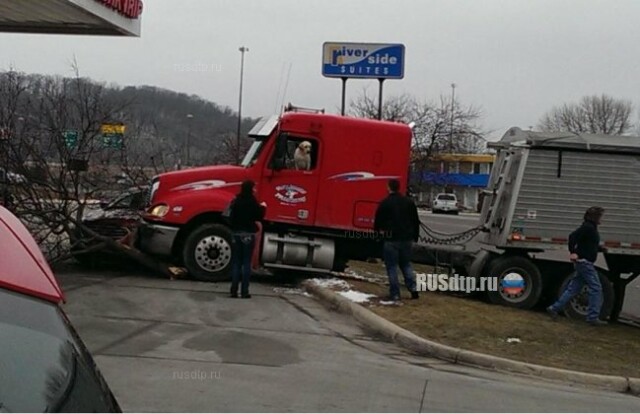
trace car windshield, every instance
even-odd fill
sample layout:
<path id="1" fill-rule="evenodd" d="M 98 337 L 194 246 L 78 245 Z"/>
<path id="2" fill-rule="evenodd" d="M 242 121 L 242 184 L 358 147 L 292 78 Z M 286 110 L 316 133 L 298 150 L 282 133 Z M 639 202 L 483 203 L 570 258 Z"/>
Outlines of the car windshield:
<path id="1" fill-rule="evenodd" d="M 251 146 L 247 152 L 242 162 L 241 161 L 241 166 L 245 167 L 249 167 L 255 164 L 264 146 L 265 139 L 256 139 Z"/>
<path id="2" fill-rule="evenodd" d="M 110 398 L 93 372 L 91 366 L 79 361 L 79 354 L 82 348 L 75 345 L 78 340 L 73 331 L 67 327 L 65 320 L 56 305 L 19 294 L 0 289 L 0 343 L 2 347 L 0 354 L 0 412 L 62 412 L 113 411 Z"/>
<path id="3" fill-rule="evenodd" d="M 437 199 L 441 201 L 455 201 L 456 199 L 455 195 L 446 194 L 442 194 L 437 196 Z"/>
<path id="4" fill-rule="evenodd" d="M 143 207 L 145 200 L 145 192 L 142 190 L 134 192 L 126 193 L 119 197 L 107 205 L 106 210 L 119 209 L 131 209 L 135 210 Z"/>

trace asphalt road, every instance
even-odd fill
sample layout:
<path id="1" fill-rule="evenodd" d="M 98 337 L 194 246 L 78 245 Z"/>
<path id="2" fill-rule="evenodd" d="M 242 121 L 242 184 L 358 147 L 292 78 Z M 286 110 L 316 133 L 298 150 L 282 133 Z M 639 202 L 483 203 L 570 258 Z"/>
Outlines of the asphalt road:
<path id="1" fill-rule="evenodd" d="M 420 215 L 423 222 L 433 229 L 437 231 L 449 233 L 459 233 L 478 225 L 479 216 L 475 214 L 463 214 L 458 216 L 438 214 L 432 214 L 431 212 L 421 211 Z M 622 314 L 636 319 L 640 319 L 640 276 L 627 287 L 625 301 Z M 568 253 L 564 250 L 556 250 L 538 256 L 541 258 L 560 261 L 568 261 Z M 473 252 L 478 250 L 481 246 L 478 240 L 481 236 L 479 235 L 464 246 L 464 249 Z M 597 264 L 606 268 L 602 255 L 600 255 Z"/>
<path id="2" fill-rule="evenodd" d="M 468 412 L 631 412 L 640 410 L 640 399 L 632 396 L 584 389 L 519 377 L 486 372 L 410 355 L 395 346 L 368 335 L 346 317 L 326 310 L 314 299 L 295 291 L 284 291 L 268 284 L 253 283 L 251 300 L 227 298 L 228 284 L 209 284 L 190 281 L 172 281 L 130 274 L 85 275 L 78 272 L 59 275 L 67 296 L 65 310 L 89 348 L 124 410 L 140 412 L 310 412 Z"/>

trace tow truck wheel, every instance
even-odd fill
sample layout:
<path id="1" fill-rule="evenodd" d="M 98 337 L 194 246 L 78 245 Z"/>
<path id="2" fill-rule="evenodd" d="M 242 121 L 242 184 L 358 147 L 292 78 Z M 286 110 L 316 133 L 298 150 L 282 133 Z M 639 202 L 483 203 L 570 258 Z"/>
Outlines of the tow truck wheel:
<path id="1" fill-rule="evenodd" d="M 494 260 L 489 267 L 487 276 L 497 278 L 497 291 L 488 291 L 488 297 L 492 303 L 523 309 L 530 309 L 536 305 L 541 297 L 543 285 L 541 274 L 539 270 L 528 258 L 520 256 L 501 256 Z"/>
<path id="2" fill-rule="evenodd" d="M 183 250 L 183 257 L 184 263 L 190 275 L 198 280 L 210 282 L 217 282 L 230 280 L 231 274 L 232 240 L 232 235 L 228 228 L 222 225 L 216 224 L 204 224 L 194 230 L 186 239 Z"/>
<path id="3" fill-rule="evenodd" d="M 585 285 L 579 294 L 573 299 L 569 303 L 564 310 L 564 315 L 571 319 L 582 320 L 586 319 L 588 308 L 588 289 Z M 608 320 L 613 308 L 615 297 L 613 286 L 606 276 L 600 272 L 598 273 L 602 289 L 603 302 L 600 314 L 600 320 Z M 566 276 L 562 284 L 560 285 L 557 296 L 558 297 L 563 293 L 570 281 L 575 276 L 575 272 L 573 272 Z"/>

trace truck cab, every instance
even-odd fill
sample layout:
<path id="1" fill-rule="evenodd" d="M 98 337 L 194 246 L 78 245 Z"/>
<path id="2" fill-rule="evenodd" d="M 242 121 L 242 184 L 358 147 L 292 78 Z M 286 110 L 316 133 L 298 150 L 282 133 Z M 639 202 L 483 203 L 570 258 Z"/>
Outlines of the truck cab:
<path id="1" fill-rule="evenodd" d="M 266 215 L 258 239 L 256 256 L 260 265 L 273 269 L 289 269 L 326 272 L 340 268 L 348 259 L 370 256 L 377 243 L 372 233 L 374 216 L 378 204 L 387 194 L 387 182 L 394 177 L 406 185 L 412 133 L 410 127 L 404 124 L 330 115 L 314 111 L 302 111 L 293 109 L 280 116 L 262 119 L 248 134 L 255 140 L 239 166 L 211 166 L 166 173 L 154 178 L 151 184 L 149 204 L 140 233 L 140 248 L 149 253 L 171 257 L 185 266 L 191 275 L 198 279 L 211 281 L 226 280 L 229 275 L 232 251 L 230 242 L 231 234 L 221 213 L 235 196 L 244 180 L 254 180 L 258 200 L 267 204 Z M 303 141 L 309 148 L 310 163 L 302 169 L 295 161 L 296 149 Z"/>

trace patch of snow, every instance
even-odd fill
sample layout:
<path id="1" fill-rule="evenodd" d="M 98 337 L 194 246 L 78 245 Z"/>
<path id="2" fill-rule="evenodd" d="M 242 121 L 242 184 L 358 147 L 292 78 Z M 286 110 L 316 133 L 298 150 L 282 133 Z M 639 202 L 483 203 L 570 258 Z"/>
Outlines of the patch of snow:
<path id="1" fill-rule="evenodd" d="M 316 278 L 311 280 L 311 282 L 320 287 L 329 288 L 342 288 L 347 289 L 351 286 L 346 282 L 336 278 L 326 279 Z"/>
<path id="2" fill-rule="evenodd" d="M 376 296 L 374 295 L 352 290 L 350 290 L 346 291 L 338 292 L 339 294 L 353 302 L 358 303 L 365 303 L 367 302 L 372 298 Z"/>
<path id="3" fill-rule="evenodd" d="M 398 304 L 398 302 L 392 301 L 380 301 L 379 304 L 385 306 L 397 306 Z"/>
<path id="4" fill-rule="evenodd" d="M 386 274 L 382 275 L 383 274 L 378 274 L 366 271 L 363 271 L 360 273 L 353 270 L 347 270 L 343 273 L 333 273 L 338 276 L 342 276 L 348 279 L 361 280 L 367 282 L 378 283 L 387 281 L 387 277 Z"/>
<path id="5" fill-rule="evenodd" d="M 506 341 L 508 343 L 521 343 L 521 340 L 519 338 L 511 337 L 512 338 L 507 338 Z"/>
<path id="6" fill-rule="evenodd" d="M 300 295 L 309 297 L 311 295 L 301 289 L 295 288 L 279 288 L 277 287 L 272 290 L 276 293 L 287 295 Z"/>
<path id="7" fill-rule="evenodd" d="M 345 275 L 345 277 L 350 278 L 355 280 L 368 281 L 373 280 L 370 278 L 356 273 L 352 273 L 352 274 Z"/>

